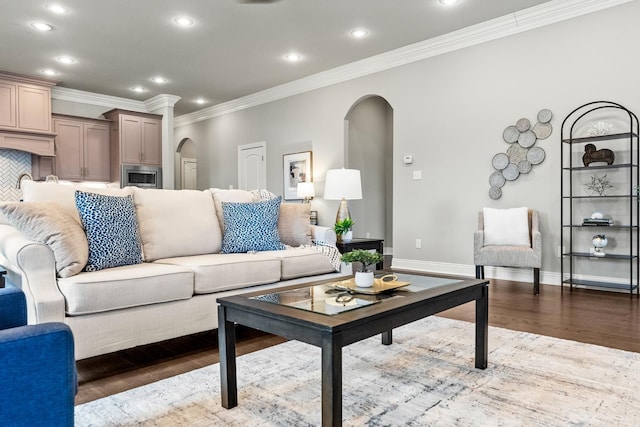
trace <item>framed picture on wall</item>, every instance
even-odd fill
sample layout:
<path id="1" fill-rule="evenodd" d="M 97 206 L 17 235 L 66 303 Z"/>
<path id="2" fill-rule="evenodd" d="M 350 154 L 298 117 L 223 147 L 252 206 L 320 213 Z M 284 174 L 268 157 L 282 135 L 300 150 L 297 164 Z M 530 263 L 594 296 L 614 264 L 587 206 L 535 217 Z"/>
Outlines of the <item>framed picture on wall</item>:
<path id="1" fill-rule="evenodd" d="M 300 182 L 311 182 L 312 178 L 312 151 L 306 151 L 304 152 L 288 154 L 283 155 L 284 199 L 287 200 L 301 200 L 301 198 L 297 197 L 297 184 Z"/>

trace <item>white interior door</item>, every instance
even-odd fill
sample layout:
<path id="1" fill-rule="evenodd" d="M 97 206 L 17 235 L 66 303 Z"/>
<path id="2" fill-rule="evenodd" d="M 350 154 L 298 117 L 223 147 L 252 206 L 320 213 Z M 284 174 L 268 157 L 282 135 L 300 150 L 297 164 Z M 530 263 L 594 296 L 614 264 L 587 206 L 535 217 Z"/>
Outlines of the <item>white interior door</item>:
<path id="1" fill-rule="evenodd" d="M 182 189 L 197 189 L 197 163 L 196 159 L 190 158 L 182 158 L 181 171 L 181 175 Z"/>
<path id="2" fill-rule="evenodd" d="M 243 190 L 266 189 L 266 142 L 259 142 L 259 143 L 244 145 L 238 147 L 238 188 Z"/>

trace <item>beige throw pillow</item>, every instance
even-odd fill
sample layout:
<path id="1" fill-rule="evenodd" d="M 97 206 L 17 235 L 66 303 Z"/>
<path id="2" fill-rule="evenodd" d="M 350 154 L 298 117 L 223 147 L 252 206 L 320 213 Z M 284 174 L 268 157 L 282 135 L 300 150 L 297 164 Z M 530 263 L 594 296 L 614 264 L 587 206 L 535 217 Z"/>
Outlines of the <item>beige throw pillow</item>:
<path id="1" fill-rule="evenodd" d="M 60 277 L 70 277 L 82 271 L 88 260 L 88 244 L 84 231 L 78 222 L 62 208 L 58 204 L 50 202 L 21 202 L 0 204 L 0 210 L 6 217 L 8 221 L 29 239 L 48 245 L 53 251 L 56 262 L 56 269 Z"/>
<path id="2" fill-rule="evenodd" d="M 311 244 L 310 215 L 310 205 L 305 203 L 281 203 L 278 222 L 278 232 L 282 243 L 296 247 L 307 244 Z"/>

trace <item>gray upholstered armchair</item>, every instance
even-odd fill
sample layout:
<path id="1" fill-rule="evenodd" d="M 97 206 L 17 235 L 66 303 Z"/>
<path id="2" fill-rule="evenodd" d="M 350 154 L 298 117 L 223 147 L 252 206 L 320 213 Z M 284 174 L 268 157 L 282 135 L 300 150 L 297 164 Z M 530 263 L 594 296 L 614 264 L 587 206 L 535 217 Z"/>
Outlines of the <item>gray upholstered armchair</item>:
<path id="1" fill-rule="evenodd" d="M 534 276 L 534 294 L 539 294 L 539 278 L 541 263 L 541 238 L 537 210 L 527 209 L 528 229 L 528 243 L 521 241 L 516 244 L 509 244 L 509 238 L 505 239 L 506 244 L 499 244 L 501 239 L 492 238 L 489 243 L 485 231 L 485 220 L 484 213 L 487 209 L 478 213 L 478 230 L 474 234 L 474 263 L 476 267 L 476 278 L 484 278 L 484 266 L 517 267 L 533 268 Z M 512 226 L 510 221 L 494 221 L 494 230 L 497 226 L 501 231 Z M 497 211 L 506 211 L 508 210 L 488 210 L 493 213 Z"/>

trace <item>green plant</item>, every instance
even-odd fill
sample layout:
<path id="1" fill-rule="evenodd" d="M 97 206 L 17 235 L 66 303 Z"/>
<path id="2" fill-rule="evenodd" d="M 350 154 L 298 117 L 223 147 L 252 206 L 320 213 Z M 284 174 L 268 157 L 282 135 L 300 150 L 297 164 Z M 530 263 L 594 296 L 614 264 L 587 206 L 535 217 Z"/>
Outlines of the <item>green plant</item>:
<path id="1" fill-rule="evenodd" d="M 383 255 L 377 252 L 371 252 L 367 250 L 362 249 L 358 249 L 346 253 L 341 256 L 341 261 L 348 263 L 358 262 L 362 264 L 360 271 L 365 272 L 368 266 L 379 263 L 383 260 Z"/>
<path id="2" fill-rule="evenodd" d="M 334 228 L 334 232 L 335 230 L 336 234 L 341 235 L 345 234 L 352 229 L 353 225 L 355 221 L 348 217 L 344 219 L 335 223 Z"/>

